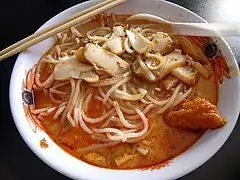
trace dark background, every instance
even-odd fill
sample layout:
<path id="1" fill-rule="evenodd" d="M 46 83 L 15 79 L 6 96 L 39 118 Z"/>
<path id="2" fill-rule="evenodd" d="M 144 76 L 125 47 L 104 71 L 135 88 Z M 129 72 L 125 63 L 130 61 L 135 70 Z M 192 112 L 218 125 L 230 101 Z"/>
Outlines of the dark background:
<path id="1" fill-rule="evenodd" d="M 0 103 L 1 107 L 0 120 L 0 180 L 41 180 L 45 179 L 66 180 L 68 179 L 55 171 L 42 162 L 26 145 L 19 134 L 13 122 L 9 106 L 9 99 L 8 94 L 10 75 L 17 56 L 14 56 L 0 63 Z M 81 0 L 0 0 L 0 50 L 27 36 L 35 31 L 45 22 L 53 16 L 70 7 L 81 2 Z M 215 156 L 202 166 L 193 172 L 180 179 L 182 180 L 231 180 L 240 179 L 240 157 L 239 153 L 240 143 L 240 125 L 238 122 L 235 129 L 228 140 Z M 198 14 L 210 22 L 218 22 L 222 21 L 235 22 L 240 22 L 240 0 L 169 0 L 187 8 Z M 230 38 L 226 39 L 233 50 L 238 61 L 240 61 L 240 38 Z"/>

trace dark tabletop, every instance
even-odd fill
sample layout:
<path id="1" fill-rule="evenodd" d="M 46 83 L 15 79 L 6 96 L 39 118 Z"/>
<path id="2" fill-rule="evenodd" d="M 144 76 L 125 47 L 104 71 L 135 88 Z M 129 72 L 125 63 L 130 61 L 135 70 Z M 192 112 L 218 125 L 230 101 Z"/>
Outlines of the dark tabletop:
<path id="1" fill-rule="evenodd" d="M 14 56 L 0 63 L 0 100 L 1 110 L 0 117 L 0 180 L 46 180 L 50 179 L 59 180 L 67 180 L 68 178 L 56 172 L 41 161 L 27 146 L 21 137 L 16 128 L 12 118 L 9 106 L 9 83 L 11 72 L 17 56 Z M 0 50 L 31 34 L 50 18 L 63 10 L 81 2 L 81 0 L 0 0 Z M 206 163 L 198 169 L 182 178 L 180 180 L 231 180 L 240 179 L 240 157 L 239 153 L 240 143 L 240 122 L 238 122 L 233 132 L 223 147 L 219 150 L 217 154 Z M 222 21 L 235 22 L 240 21 L 240 10 L 238 9 L 240 5 L 240 0 L 169 0 L 189 9 L 201 16 L 210 22 L 218 22 Z M 229 38 L 227 40 L 233 51 L 238 61 L 240 61 L 240 38 Z"/>

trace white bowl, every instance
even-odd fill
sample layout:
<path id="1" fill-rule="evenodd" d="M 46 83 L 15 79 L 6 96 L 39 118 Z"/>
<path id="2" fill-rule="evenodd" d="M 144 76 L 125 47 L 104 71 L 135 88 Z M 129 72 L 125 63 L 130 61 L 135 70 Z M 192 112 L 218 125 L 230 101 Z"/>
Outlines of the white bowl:
<path id="1" fill-rule="evenodd" d="M 75 158 L 70 155 L 57 146 L 48 136 L 44 131 L 33 132 L 24 113 L 22 99 L 22 84 L 25 74 L 25 70 L 28 70 L 37 62 L 41 56 L 53 43 L 53 37 L 36 45 L 25 52 L 20 54 L 16 62 L 12 73 L 10 87 L 10 102 L 12 114 L 16 125 L 21 135 L 27 144 L 37 156 L 54 169 L 63 174 L 74 179 L 103 180 L 123 180 L 121 179 L 142 180 L 176 179 L 192 171 L 204 163 L 216 153 L 228 138 L 236 123 L 239 114 L 240 104 L 240 99 L 239 95 L 240 89 L 240 85 L 239 76 L 235 74 L 238 73 L 238 67 L 235 59 L 229 47 L 223 39 L 218 39 L 217 44 L 226 58 L 228 66 L 236 70 L 230 79 L 224 79 L 224 83 L 220 85 L 219 94 L 219 102 L 218 107 L 220 112 L 228 121 L 225 127 L 218 130 L 207 132 L 190 148 L 187 151 L 173 159 L 168 166 L 153 170 L 114 170 L 101 168 L 90 165 Z M 201 17 L 190 11 L 177 5 L 168 2 L 156 0 L 132 0 L 111 10 L 111 12 L 118 13 L 151 13 L 173 21 L 198 22 L 205 22 Z M 40 29 L 59 22 L 77 12 L 91 6 L 100 1 L 90 1 L 75 6 L 64 11 L 48 21 Z M 49 146 L 47 149 L 42 149 L 39 142 L 44 136 Z"/>

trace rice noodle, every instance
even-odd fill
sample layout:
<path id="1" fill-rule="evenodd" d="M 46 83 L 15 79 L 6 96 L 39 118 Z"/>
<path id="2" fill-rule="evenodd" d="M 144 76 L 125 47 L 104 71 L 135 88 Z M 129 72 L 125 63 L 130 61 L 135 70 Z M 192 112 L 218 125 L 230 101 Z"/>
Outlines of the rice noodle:
<path id="1" fill-rule="evenodd" d="M 65 32 L 62 36 L 61 41 L 60 39 L 61 43 L 64 43 L 65 42 L 67 38 L 67 34 Z"/>
<path id="2" fill-rule="evenodd" d="M 118 77 L 108 78 L 100 80 L 99 81 L 98 83 L 91 83 L 90 85 L 93 87 L 108 86 L 114 85 L 115 84 L 119 82 L 119 81 L 129 77 L 130 75 L 131 77 L 131 72 L 128 72 Z"/>
<path id="3" fill-rule="evenodd" d="M 75 27 L 71 27 L 70 29 L 72 33 L 73 37 L 77 37 L 80 38 L 84 36 L 75 28 Z"/>
<path id="4" fill-rule="evenodd" d="M 114 128 L 105 128 L 101 129 L 93 129 L 94 132 L 99 133 L 114 133 L 119 135 L 123 135 L 124 134 L 121 130 Z"/>
<path id="5" fill-rule="evenodd" d="M 59 107 L 59 108 L 54 115 L 53 118 L 55 121 L 57 119 L 59 115 L 63 112 L 66 107 L 67 106 L 61 106 L 63 107 Z"/>
<path id="6" fill-rule="evenodd" d="M 148 68 L 142 60 L 141 56 L 139 54 L 137 58 L 137 59 L 140 65 L 147 75 L 150 80 L 153 81 L 155 80 L 155 76 L 153 74 Z"/>
<path id="7" fill-rule="evenodd" d="M 62 34 L 61 33 L 57 33 L 57 36 L 60 41 L 62 38 Z"/>
<path id="8" fill-rule="evenodd" d="M 50 108 L 46 111 L 45 112 L 41 112 L 39 115 L 43 116 L 47 116 L 51 114 L 52 112 L 56 110 L 56 107 L 51 107 L 53 108 Z"/>
<path id="9" fill-rule="evenodd" d="M 62 43 L 58 46 L 61 48 L 66 48 L 71 46 L 75 44 L 75 42 L 70 42 L 66 43 Z"/>
<path id="10" fill-rule="evenodd" d="M 76 125 L 74 120 L 71 116 L 70 113 L 67 113 L 67 118 L 72 126 L 75 127 Z"/>
<path id="11" fill-rule="evenodd" d="M 91 93 L 89 94 L 88 94 L 84 102 L 84 109 L 83 114 L 85 110 L 86 113 L 88 110 L 89 104 L 93 94 Z"/>
<path id="12" fill-rule="evenodd" d="M 79 116 L 78 120 L 80 125 L 84 131 L 90 134 L 92 134 L 93 133 L 91 129 L 88 128 L 83 120 L 82 115 L 82 99 L 81 99 L 79 104 L 79 108 L 75 108 L 74 111 L 77 115 L 78 113 L 78 118 Z"/>
<path id="13" fill-rule="evenodd" d="M 67 111 L 68 113 L 69 108 L 71 105 L 74 97 L 75 91 L 75 83 L 74 79 L 71 78 L 70 80 L 71 88 L 71 92 L 69 100 L 67 105 L 65 109 L 61 118 L 61 121 L 65 120 L 65 119 L 67 115 Z"/>
<path id="14" fill-rule="evenodd" d="M 132 78 L 130 77 L 128 77 L 120 81 L 111 87 L 107 93 L 106 94 L 103 100 L 104 105 L 105 104 L 112 93 L 118 88 L 122 85 L 127 82 Z"/>
<path id="15" fill-rule="evenodd" d="M 154 105 L 152 104 L 148 104 L 150 105 L 146 106 L 142 112 L 145 116 L 150 110 L 150 109 L 154 107 Z M 126 116 L 127 119 L 131 120 L 135 120 L 139 118 L 139 115 L 134 115 L 136 116 Z"/>
<path id="16" fill-rule="evenodd" d="M 143 98 L 147 93 L 148 92 L 144 89 L 139 89 L 140 93 L 141 94 L 134 94 L 132 95 L 126 92 L 122 91 L 121 91 L 118 89 L 117 89 L 113 92 L 112 96 L 116 98 L 130 101 L 134 101 L 143 99 Z"/>
<path id="17" fill-rule="evenodd" d="M 157 100 L 153 98 L 149 95 L 145 95 L 147 96 L 145 97 L 153 103 L 159 106 L 162 106 L 166 104 L 169 100 L 169 98 L 165 100 Z"/>
<path id="18" fill-rule="evenodd" d="M 104 99 L 104 98 L 106 95 L 102 88 L 98 87 L 99 92 L 103 99 Z M 111 106 L 113 106 L 113 102 L 109 97 L 107 101 Z M 107 105 L 107 103 L 103 104 L 106 105 Z M 103 100 L 102 101 L 103 103 Z"/>
<path id="19" fill-rule="evenodd" d="M 136 89 L 132 83 L 128 83 L 129 86 L 128 86 L 132 92 L 132 93 L 136 93 L 134 94 L 138 93 L 139 90 Z M 140 100 L 143 104 L 151 104 L 151 102 L 146 101 L 144 98 Z"/>
<path id="20" fill-rule="evenodd" d="M 51 74 L 47 79 L 46 81 L 45 79 L 45 81 L 41 83 L 39 77 L 40 79 L 40 74 L 37 72 L 35 76 L 35 82 L 38 87 L 42 88 L 46 88 L 51 86 L 54 81 L 54 73 Z"/>
<path id="21" fill-rule="evenodd" d="M 79 119 L 78 121 L 79 117 L 79 111 L 80 101 L 82 98 L 82 96 L 81 83 L 77 84 L 80 86 L 75 87 L 79 89 L 76 93 L 77 93 L 76 98 L 76 102 L 73 109 L 73 119 L 77 127 L 79 127 Z"/>
<path id="22" fill-rule="evenodd" d="M 56 48 L 56 52 L 58 57 L 60 57 L 61 53 L 61 50 L 58 44 L 55 48 Z"/>
<path id="23" fill-rule="evenodd" d="M 75 50 L 79 48 L 79 45 L 77 44 L 75 45 L 70 47 L 63 51 L 61 52 L 63 53 L 67 53 L 67 54 L 71 52 L 73 50 Z"/>
<path id="24" fill-rule="evenodd" d="M 120 106 L 121 111 L 125 112 L 124 113 L 131 114 L 135 114 L 137 113 L 133 110 L 131 110 L 123 106 Z"/>
<path id="25" fill-rule="evenodd" d="M 130 102 L 126 101 L 125 103 L 128 108 L 135 109 L 136 107 L 136 105 L 134 105 Z"/>
<path id="26" fill-rule="evenodd" d="M 33 115 L 34 114 L 38 114 L 44 112 L 45 112 L 49 109 L 51 108 L 48 107 L 46 108 L 36 109 L 32 110 Z"/>
<path id="27" fill-rule="evenodd" d="M 86 36 L 91 40 L 97 43 L 99 43 L 103 42 L 108 41 L 109 36 L 111 35 L 111 30 L 112 32 L 111 28 L 107 27 L 102 27 L 100 28 L 96 28 L 98 29 L 91 30 L 86 33 Z M 102 36 L 98 35 L 94 35 L 99 31 L 109 31 L 108 33 Z"/>
<path id="28" fill-rule="evenodd" d="M 189 88 L 184 94 L 179 97 L 176 98 L 175 101 L 172 106 L 175 106 L 179 104 L 180 103 L 190 95 L 193 89 L 194 88 Z"/>
<path id="29" fill-rule="evenodd" d="M 113 104 L 116 111 L 119 117 L 120 121 L 122 124 L 123 125 L 127 128 L 135 128 L 139 126 L 137 125 L 130 124 L 126 119 L 125 119 L 123 114 L 121 110 L 120 109 L 119 105 L 117 101 L 114 101 Z"/>
<path id="30" fill-rule="evenodd" d="M 63 95 L 67 95 L 69 93 L 67 92 L 66 92 L 54 89 L 50 88 L 49 92 L 56 94 Z"/>
<path id="31" fill-rule="evenodd" d="M 49 89 L 56 89 L 63 86 L 67 85 L 71 82 L 68 81 L 64 81 L 66 82 L 61 82 L 55 85 L 51 88 Z"/>
<path id="32" fill-rule="evenodd" d="M 99 117 L 95 118 L 91 118 L 87 117 L 84 111 L 82 112 L 82 116 L 85 121 L 89 123 L 98 123 L 104 120 L 109 117 L 113 112 L 114 114 L 114 111 L 116 110 L 112 109 L 103 115 Z"/>
<path id="33" fill-rule="evenodd" d="M 51 101 L 57 104 L 60 104 L 64 101 L 56 99 L 51 92 L 50 94 L 49 92 L 49 96 L 51 100 Z"/>
<path id="34" fill-rule="evenodd" d="M 103 102 L 103 98 L 100 96 L 94 96 L 95 99 L 99 101 Z M 109 110 L 111 107 L 111 105 L 107 103 L 105 103 L 106 108 Z M 108 101 L 109 101 L 109 100 L 108 99 Z"/>
<path id="35" fill-rule="evenodd" d="M 39 114 L 36 118 L 39 120 L 44 121 L 44 118 Z"/>
<path id="36" fill-rule="evenodd" d="M 105 123 L 101 125 L 100 128 L 106 128 L 110 123 L 112 119 L 112 116 L 107 117 L 109 118 L 104 122 Z"/>
<path id="37" fill-rule="evenodd" d="M 166 104 L 161 108 L 157 111 L 156 110 L 156 114 L 160 114 L 164 112 L 169 108 L 171 107 L 175 100 L 177 96 L 177 95 L 182 87 L 182 86 L 181 82 L 176 88 L 173 93 L 172 95 L 169 99 L 167 103 L 168 104 Z"/>
<path id="38" fill-rule="evenodd" d="M 77 80 L 77 82 L 75 88 L 74 95 L 71 103 L 68 110 L 68 113 L 71 113 L 73 109 L 74 108 L 77 101 L 77 98 L 79 94 L 80 88 L 81 80 Z"/>
<path id="39" fill-rule="evenodd" d="M 126 133 L 123 135 L 112 135 L 109 133 L 107 133 L 107 137 L 110 139 L 115 141 L 116 140 L 123 140 L 121 141 L 125 142 L 125 140 L 129 138 L 133 138 L 140 137 L 147 133 L 149 127 L 148 120 L 144 114 L 138 109 L 137 108 L 135 109 L 138 115 L 139 115 L 143 122 L 143 127 L 142 131 L 134 133 Z"/>
<path id="40" fill-rule="evenodd" d="M 90 150 L 103 148 L 113 146 L 118 144 L 122 141 L 112 141 L 114 142 L 110 142 L 98 144 L 93 144 L 89 146 L 83 148 L 79 148 L 75 151 L 77 152 L 88 151 Z"/>

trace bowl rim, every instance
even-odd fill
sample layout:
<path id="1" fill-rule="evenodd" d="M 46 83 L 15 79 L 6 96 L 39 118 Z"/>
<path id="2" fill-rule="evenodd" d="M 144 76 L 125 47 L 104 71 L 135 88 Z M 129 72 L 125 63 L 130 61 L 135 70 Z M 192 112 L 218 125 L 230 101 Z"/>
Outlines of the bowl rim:
<path id="1" fill-rule="evenodd" d="M 20 134 L 24 141 L 34 153 L 36 155 L 45 163 L 53 169 L 64 175 L 66 175 L 74 179 L 78 179 L 79 177 L 74 175 L 70 173 L 66 174 L 61 171 L 61 168 L 54 163 L 49 160 L 44 156 L 40 153 L 38 151 L 31 142 L 24 134 L 22 129 L 19 126 L 18 118 L 19 119 L 14 108 L 14 103 L 13 94 L 14 90 L 13 89 L 14 85 L 14 81 L 13 77 L 15 77 L 15 71 L 18 67 L 18 60 L 21 58 L 22 54 L 20 54 L 17 59 L 14 65 L 14 67 L 11 76 L 9 91 L 10 107 L 14 121 L 15 124 Z M 214 152 L 206 158 L 201 161 L 200 163 L 193 165 L 192 164 L 192 168 L 181 172 L 181 173 L 176 174 L 172 177 L 177 178 L 178 178 L 183 176 L 193 171 L 197 168 L 199 167 L 212 157 L 223 145 L 226 141 L 230 135 L 233 130 L 235 125 L 236 125 L 237 120 L 236 120 L 232 128 L 229 132 L 225 139 L 221 144 L 219 148 L 216 148 Z M 87 1 L 73 6 L 61 12 L 50 19 L 41 26 L 38 30 L 42 28 L 45 24 L 49 22 L 54 21 L 55 18 L 68 12 L 74 9 L 75 8 L 94 3 L 98 2 L 98 0 L 90 0 L 92 1 Z M 170 2 L 162 0 L 155 0 L 157 1 L 175 6 L 195 16 L 196 16 L 203 21 L 207 23 L 204 19 L 195 13 L 177 4 Z M 231 49 L 223 37 L 221 40 L 223 43 L 225 48 L 228 52 L 229 53 L 231 58 L 231 62 L 237 67 L 237 62 L 233 53 Z M 240 98 L 238 98 L 239 102 L 236 108 L 236 109 L 240 110 Z M 238 85 L 240 88 L 240 79 L 238 76 Z M 128 171 L 130 170 L 125 170 Z"/>

